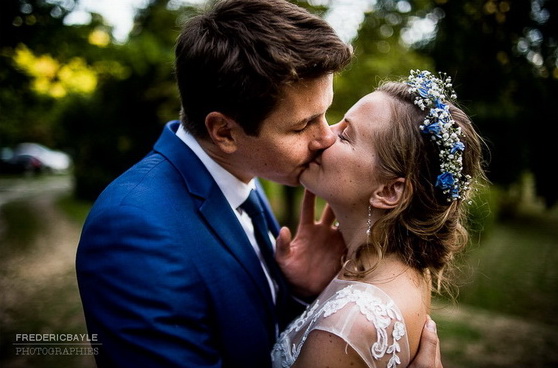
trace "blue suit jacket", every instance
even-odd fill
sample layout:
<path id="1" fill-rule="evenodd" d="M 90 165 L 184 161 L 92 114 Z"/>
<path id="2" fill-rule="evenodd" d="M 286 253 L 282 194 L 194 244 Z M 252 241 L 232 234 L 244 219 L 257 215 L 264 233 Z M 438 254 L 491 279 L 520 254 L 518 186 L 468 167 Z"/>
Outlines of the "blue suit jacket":
<path id="1" fill-rule="evenodd" d="M 101 367 L 265 367 L 270 365 L 270 351 L 275 339 L 276 323 L 282 328 L 303 308 L 288 298 L 279 298 L 277 306 L 273 304 L 269 288 L 258 259 L 233 211 L 215 182 L 199 159 L 175 134 L 179 123 L 175 121 L 167 125 L 151 153 L 108 186 L 95 203 L 85 223 L 78 248 L 76 266 L 78 281 L 89 333 L 96 334 L 101 345 L 96 360 Z M 262 194 L 267 206 L 266 212 L 278 232 L 278 226 Z M 288 295 L 288 291 L 282 290 L 280 295 Z"/>

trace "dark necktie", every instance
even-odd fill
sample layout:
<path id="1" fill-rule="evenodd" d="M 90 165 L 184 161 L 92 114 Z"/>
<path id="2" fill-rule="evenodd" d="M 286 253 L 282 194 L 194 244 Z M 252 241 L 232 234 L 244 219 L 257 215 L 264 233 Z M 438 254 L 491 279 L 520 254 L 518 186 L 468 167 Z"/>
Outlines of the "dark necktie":
<path id="1" fill-rule="evenodd" d="M 257 194 L 255 190 L 251 190 L 249 197 L 240 207 L 250 216 L 254 229 L 255 238 L 264 259 L 271 274 L 271 277 L 275 279 L 277 275 L 275 272 L 276 264 L 274 258 L 272 244 L 269 235 L 269 229 L 265 218 L 264 211 Z"/>
<path id="2" fill-rule="evenodd" d="M 285 303 L 286 298 L 287 286 L 286 282 L 274 257 L 273 249 L 269 234 L 269 229 L 262 205 L 255 190 L 251 190 L 249 197 L 240 207 L 250 216 L 254 229 L 255 238 L 268 269 L 271 277 L 275 284 L 278 285 L 276 306 L 280 311 Z M 279 330 L 279 326 L 276 322 L 275 329 L 276 336 Z M 281 328 L 284 328 L 283 323 L 282 321 Z M 282 312 L 277 315 L 280 317 Z"/>
<path id="3" fill-rule="evenodd" d="M 273 247 L 269 238 L 269 229 L 260 200 L 255 190 L 251 190 L 247 200 L 239 206 L 249 215 L 252 221 L 252 225 L 254 225 L 254 235 L 256 236 L 256 240 L 269 269 L 275 261 L 273 255 Z"/>

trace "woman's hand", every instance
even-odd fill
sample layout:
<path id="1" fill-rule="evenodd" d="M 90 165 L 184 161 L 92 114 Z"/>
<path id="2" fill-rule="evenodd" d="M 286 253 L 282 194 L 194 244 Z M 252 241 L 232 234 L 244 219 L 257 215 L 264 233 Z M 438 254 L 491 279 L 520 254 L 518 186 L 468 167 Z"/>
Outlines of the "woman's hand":
<path id="1" fill-rule="evenodd" d="M 347 250 L 340 232 L 334 224 L 335 216 L 329 205 L 325 207 L 320 220 L 315 222 L 315 194 L 305 190 L 297 232 L 293 240 L 291 232 L 287 227 L 282 227 L 276 242 L 276 260 L 291 285 L 296 296 L 303 298 L 315 297 L 324 289 L 340 270 L 342 257 Z"/>
<path id="2" fill-rule="evenodd" d="M 429 316 L 422 331 L 419 349 L 416 356 L 408 367 L 411 368 L 443 368 L 441 358 L 439 337 L 438 337 L 435 323 Z"/>

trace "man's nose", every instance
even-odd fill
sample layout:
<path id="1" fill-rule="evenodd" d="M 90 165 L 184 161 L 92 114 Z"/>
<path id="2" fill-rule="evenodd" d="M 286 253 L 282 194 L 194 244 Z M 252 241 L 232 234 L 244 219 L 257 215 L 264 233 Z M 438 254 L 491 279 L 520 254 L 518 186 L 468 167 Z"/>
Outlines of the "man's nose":
<path id="1" fill-rule="evenodd" d="M 310 142 L 309 149 L 315 151 L 322 150 L 326 149 L 335 143 L 336 137 L 331 128 L 327 123 L 326 119 L 320 124 L 315 136 L 313 140 Z"/>

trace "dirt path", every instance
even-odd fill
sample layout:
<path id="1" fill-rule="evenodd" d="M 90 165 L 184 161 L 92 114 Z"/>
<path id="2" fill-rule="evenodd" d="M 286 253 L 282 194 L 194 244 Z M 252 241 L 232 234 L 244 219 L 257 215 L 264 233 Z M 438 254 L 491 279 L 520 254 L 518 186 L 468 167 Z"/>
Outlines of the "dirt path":
<path id="1" fill-rule="evenodd" d="M 477 368 L 515 367 L 544 368 L 558 367 L 558 330 L 556 326 L 550 326 L 513 316 L 497 314 L 486 310 L 463 305 L 436 307 L 433 316 L 438 324 L 439 331 L 442 341 L 442 352 L 444 367 Z"/>
<path id="2" fill-rule="evenodd" d="M 67 334 L 86 333 L 74 271 L 75 250 L 79 239 L 80 225 L 66 217 L 55 204 L 59 197 L 68 193 L 69 186 L 51 183 L 37 192 L 33 184 L 29 191 L 23 192 L 18 196 L 11 194 L 12 199 L 17 201 L 29 211 L 29 222 L 33 216 L 40 220 L 39 231 L 30 245 L 25 245 L 24 249 L 2 254 L 0 261 L 0 287 L 2 294 L 0 301 L 1 348 L 0 355 L 0 367 L 44 367 L 53 366 L 76 367 L 94 367 L 93 357 L 74 354 L 63 356 L 42 355 L 18 355 L 15 346 L 16 334 L 42 334 L 46 333 Z M 23 247 L 23 244 L 1 244 L 7 247 Z M 3 230 L 8 231 L 4 223 Z"/>
<path id="3" fill-rule="evenodd" d="M 41 232 L 33 237 L 32 245 L 10 244 L 10 248 L 25 247 L 25 250 L 5 253 L 0 261 L 2 268 L 2 275 L 1 284 L 3 293 L 2 310 L 13 308 L 21 304 L 21 298 L 31 297 L 42 290 L 48 289 L 54 282 L 66 277 L 72 271 L 76 245 L 79 238 L 80 229 L 57 209 L 54 202 L 61 196 L 67 193 L 70 188 L 62 184 L 56 187 L 47 185 L 41 193 L 36 191 L 37 184 L 31 184 L 24 190 L 11 191 L 10 201 L 18 201 L 25 204 L 31 216 L 36 216 Z M 0 217 L 0 223 L 6 220 Z M 9 231 L 4 224 L 4 231 Z M 8 238 L 9 243 L 15 241 Z"/>

